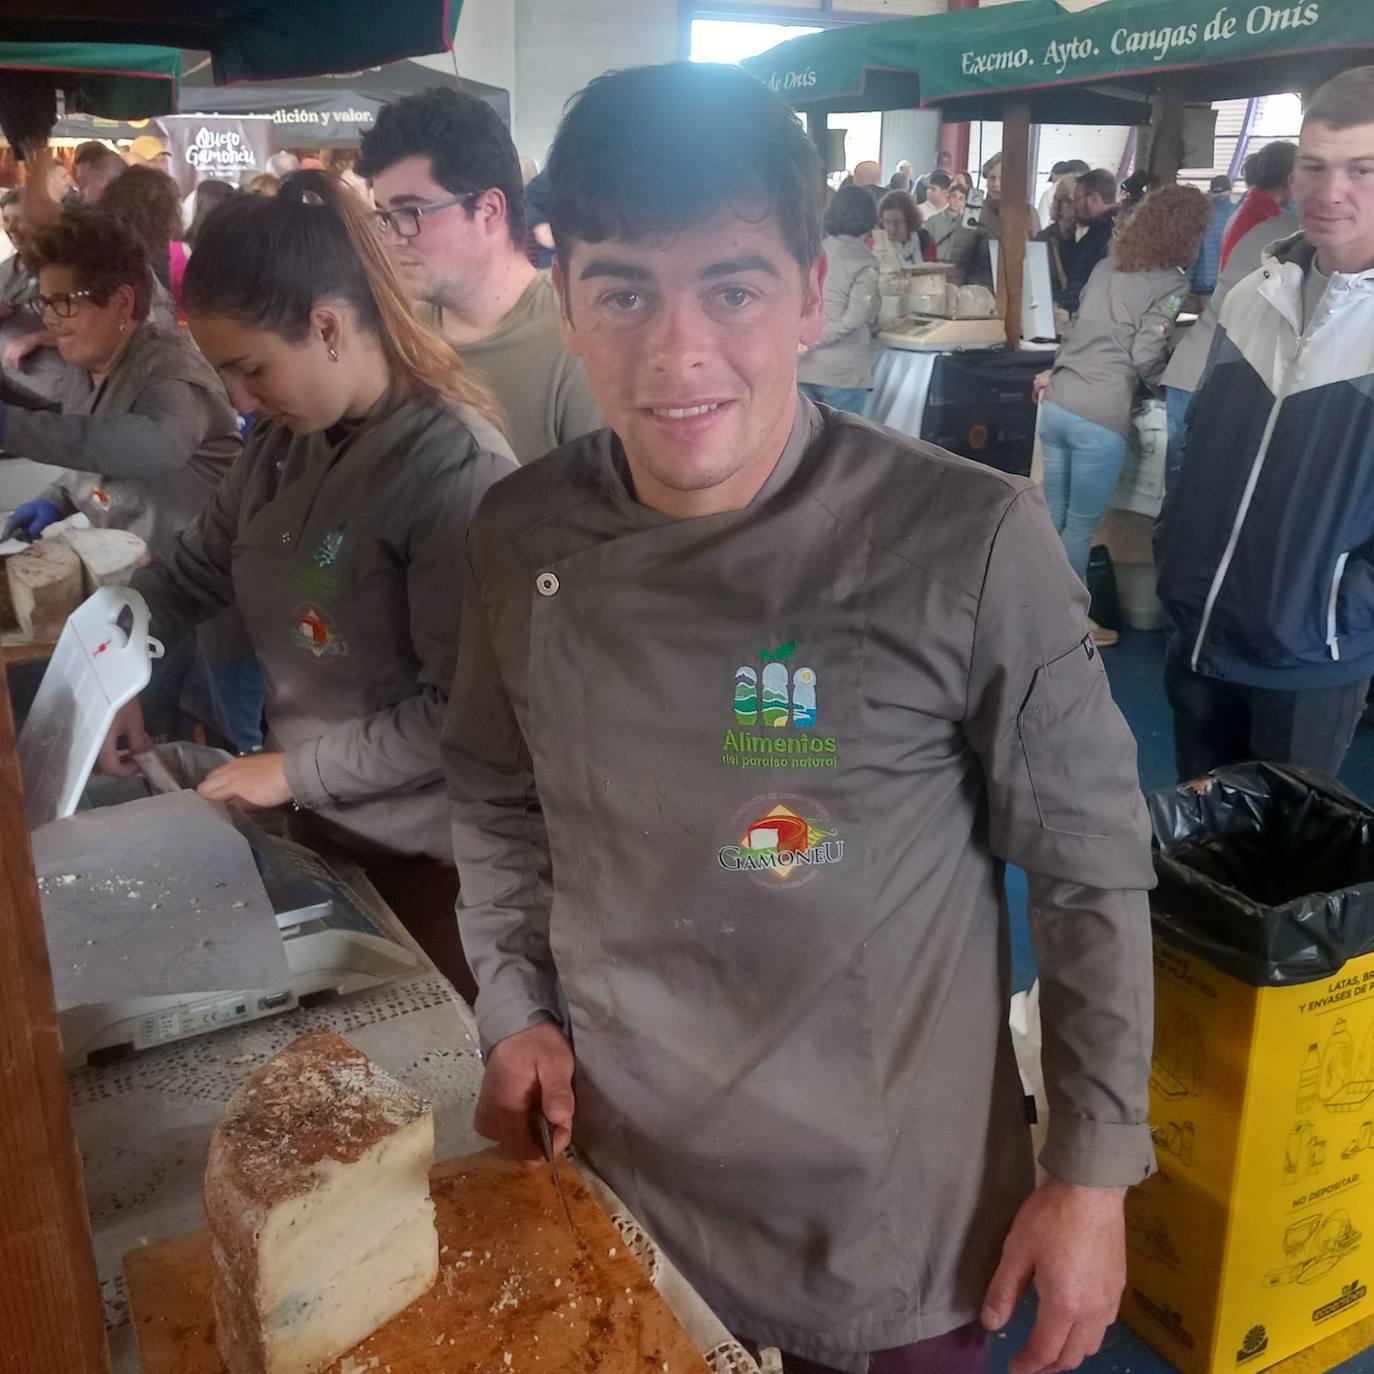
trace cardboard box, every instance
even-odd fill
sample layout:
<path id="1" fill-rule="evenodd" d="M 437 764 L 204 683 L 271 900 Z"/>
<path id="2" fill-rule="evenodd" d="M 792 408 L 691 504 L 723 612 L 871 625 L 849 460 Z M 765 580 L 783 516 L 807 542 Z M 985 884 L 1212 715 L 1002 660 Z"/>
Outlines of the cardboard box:
<path id="1" fill-rule="evenodd" d="M 1295 986 L 1252 987 L 1220 972 L 1204 959 L 1156 935 L 1156 1041 L 1151 1080 L 1151 1119 L 1160 1172 L 1127 1195 L 1128 1280 L 1122 1315 L 1141 1336 L 1185 1374 L 1259 1371 L 1374 1312 L 1368 1284 L 1374 1273 L 1374 953 L 1351 959 L 1335 974 Z"/>

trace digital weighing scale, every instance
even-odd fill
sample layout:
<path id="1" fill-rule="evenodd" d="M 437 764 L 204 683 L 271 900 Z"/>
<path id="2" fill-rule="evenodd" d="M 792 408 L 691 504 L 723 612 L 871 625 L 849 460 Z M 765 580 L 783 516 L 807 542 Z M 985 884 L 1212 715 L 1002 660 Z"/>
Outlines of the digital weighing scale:
<path id="1" fill-rule="evenodd" d="M 269 965 L 285 972 L 268 987 L 213 987 L 214 971 L 204 971 L 205 959 L 222 961 L 219 941 L 202 942 L 216 952 L 201 957 L 200 987 L 181 993 L 170 987 L 183 973 L 180 962 L 163 960 L 155 995 L 129 995 L 129 988 L 153 982 L 134 957 L 120 959 L 101 937 L 115 922 L 99 923 L 98 907 L 110 885 L 101 874 L 89 881 L 65 870 L 63 842 L 82 833 L 88 851 L 92 839 L 91 813 L 188 791 L 230 755 L 201 746 L 175 743 L 142 760 L 143 779 L 91 777 L 93 762 L 117 708 L 146 685 L 157 644 L 148 637 L 147 607 L 135 591 L 106 587 L 93 594 L 69 619 L 18 742 L 36 858 L 40 840 L 51 861 L 40 886 L 52 965 L 76 991 L 59 997 L 58 1017 L 68 1069 L 295 1009 L 326 997 L 354 992 L 426 969 L 424 954 L 350 861 L 331 862 L 312 850 L 273 834 L 237 807 L 224 808 L 209 843 L 217 857 L 247 842 L 260 886 L 243 858 L 244 890 L 204 894 L 207 903 L 239 896 L 220 920 L 255 919 L 252 931 L 271 951 L 273 938 L 263 927 L 269 902 L 286 959 L 273 954 Z M 124 928 L 140 933 L 145 949 L 157 947 L 175 912 L 155 916 L 152 903 L 125 908 Z M 198 870 L 193 854 L 175 855 L 177 889 L 196 883 Z M 116 963 L 121 992 L 103 996 L 113 986 Z"/>
<path id="2" fill-rule="evenodd" d="M 930 316 L 895 320 L 879 333 L 878 338 L 882 344 L 898 349 L 922 352 L 949 352 L 992 349 L 1006 346 L 1006 332 L 1004 322 L 998 318 L 974 319 L 954 319 Z"/>

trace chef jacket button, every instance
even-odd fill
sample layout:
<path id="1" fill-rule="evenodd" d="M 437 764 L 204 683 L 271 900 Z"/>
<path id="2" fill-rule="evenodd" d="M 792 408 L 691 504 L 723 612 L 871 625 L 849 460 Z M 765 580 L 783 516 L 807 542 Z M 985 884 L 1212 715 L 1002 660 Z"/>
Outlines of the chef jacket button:
<path id="1" fill-rule="evenodd" d="M 291 535 L 288 533 L 283 533 L 280 537 L 281 543 L 285 545 L 289 545 L 291 541 Z"/>
<path id="2" fill-rule="evenodd" d="M 560 585 L 558 577 L 553 572 L 543 572 L 536 579 L 536 587 L 540 595 L 547 597 L 553 596 L 558 592 Z"/>

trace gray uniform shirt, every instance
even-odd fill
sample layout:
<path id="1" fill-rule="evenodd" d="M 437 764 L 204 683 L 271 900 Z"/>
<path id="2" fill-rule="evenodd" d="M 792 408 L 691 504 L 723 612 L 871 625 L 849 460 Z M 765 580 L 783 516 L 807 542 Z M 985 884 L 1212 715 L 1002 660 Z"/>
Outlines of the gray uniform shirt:
<path id="1" fill-rule="evenodd" d="M 863 238 L 851 235 L 827 236 L 822 245 L 829 263 L 824 289 L 824 321 L 821 336 L 798 361 L 798 381 L 843 388 L 872 388 L 873 331 L 880 309 L 878 262 Z"/>
<path id="2" fill-rule="evenodd" d="M 560 332 L 558 300 L 548 272 L 538 274 L 495 330 L 483 339 L 455 346 L 460 357 L 487 380 L 506 414 L 511 436 L 511 446 L 519 463 L 531 462 L 562 444 L 600 427 L 604 423 L 579 359 L 566 352 Z M 434 330 L 442 332 L 442 310 L 420 306 L 416 313 Z"/>
<path id="3" fill-rule="evenodd" d="M 678 521 L 636 502 L 615 436 L 603 430 L 520 472 L 489 493 L 468 536 L 472 578 L 444 751 L 453 807 L 463 943 L 481 988 L 477 1011 L 485 1045 L 559 1014 L 555 976 L 566 994 L 577 1058 L 575 1139 L 732 1329 L 843 1369 L 868 1367 L 856 1354 L 930 1337 L 976 1318 L 1011 1219 L 1033 1184 L 1028 1127 L 1007 1026 L 1009 979 L 1003 862 L 1027 868 L 1043 992 L 1046 1075 L 1052 1109 L 1044 1165 L 1062 1179 L 1099 1185 L 1137 1183 L 1153 1165 L 1146 1110 L 1152 1022 L 1149 826 L 1136 778 L 1135 749 L 1087 631 L 1087 600 L 1032 484 L 802 400 L 791 440 L 765 486 L 744 510 Z"/>
<path id="4" fill-rule="evenodd" d="M 297 436 L 277 424 L 263 424 L 205 512 L 180 536 L 169 556 L 137 574 L 133 584 L 150 602 L 153 633 L 170 640 L 233 599 L 240 608 L 267 681 L 268 748 L 284 750 L 286 774 L 296 801 L 330 821 L 361 854 L 420 854 L 451 861 L 439 757 L 439 736 L 453 671 L 465 566 L 461 550 L 469 518 L 484 490 L 516 466 L 500 433 L 471 411 L 430 397 L 399 400 L 388 395 L 356 428 Z"/>
<path id="5" fill-rule="evenodd" d="M 1167 365 L 1171 332 L 1189 288 L 1185 272 L 1176 268 L 1139 272 L 1119 272 L 1109 254 L 1094 268 L 1081 297 L 1079 310 L 1057 356 L 1052 375 L 1049 399 L 1075 414 L 1124 435 L 1130 432 L 1131 417 L 1141 384 L 1151 387 L 1158 382 Z"/>
<path id="6" fill-rule="evenodd" d="M 145 539 L 153 556 L 168 556 L 179 532 L 197 518 L 242 449 L 236 416 L 220 378 L 186 335 L 162 332 L 146 322 L 135 331 L 103 385 L 92 391 L 87 374 L 72 367 L 61 414 L 4 407 L 2 442 L 8 452 L 65 469 L 44 494 L 65 512 L 85 512 L 94 526 L 127 529 Z"/>

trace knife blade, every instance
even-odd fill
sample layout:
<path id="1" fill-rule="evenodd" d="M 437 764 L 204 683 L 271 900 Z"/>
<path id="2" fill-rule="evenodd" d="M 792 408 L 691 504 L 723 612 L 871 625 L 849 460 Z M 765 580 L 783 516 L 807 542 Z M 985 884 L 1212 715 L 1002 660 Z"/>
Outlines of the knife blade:
<path id="1" fill-rule="evenodd" d="M 552 1128 L 541 1109 L 535 1109 L 542 1149 L 549 1167 L 553 1185 L 573 1236 L 580 1243 L 569 1205 L 563 1190 L 556 1157 L 553 1146 Z"/>

